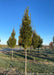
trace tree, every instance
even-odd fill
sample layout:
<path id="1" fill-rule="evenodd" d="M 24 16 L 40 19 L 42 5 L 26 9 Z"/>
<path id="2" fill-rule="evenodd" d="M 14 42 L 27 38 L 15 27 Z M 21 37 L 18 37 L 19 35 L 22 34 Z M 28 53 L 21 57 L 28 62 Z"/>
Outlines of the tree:
<path id="1" fill-rule="evenodd" d="M 53 44 L 54 42 L 54 36 L 53 38 Z"/>
<path id="2" fill-rule="evenodd" d="M 38 46 L 39 39 L 37 34 L 34 30 L 33 32 L 32 41 L 33 48 L 36 49 Z M 34 63 L 35 61 L 35 55 L 34 57 Z"/>
<path id="3" fill-rule="evenodd" d="M 18 41 L 20 47 L 22 44 L 22 39 L 20 35 L 19 37 L 19 40 Z"/>
<path id="4" fill-rule="evenodd" d="M 53 38 L 53 42 L 50 42 L 49 47 L 50 49 L 54 49 L 54 36 Z"/>
<path id="5" fill-rule="evenodd" d="M 22 43 L 22 39 L 20 35 L 19 37 L 18 43 L 20 47 L 21 50 Z"/>
<path id="6" fill-rule="evenodd" d="M 39 35 L 38 37 L 39 39 L 38 44 L 38 48 L 37 46 L 38 50 L 38 57 L 39 55 L 39 48 L 42 47 L 43 40 L 42 39 Z"/>
<path id="7" fill-rule="evenodd" d="M 49 46 L 51 50 L 52 49 L 54 48 L 53 46 L 53 42 L 50 42 Z"/>
<path id="8" fill-rule="evenodd" d="M 38 36 L 35 31 L 33 31 L 32 42 L 33 47 L 34 49 L 38 47 L 38 44 L 39 40 Z"/>
<path id="9" fill-rule="evenodd" d="M 11 48 L 14 48 L 16 44 L 15 33 L 14 28 L 13 30 L 10 37 L 7 42 L 7 45 Z M 13 58 L 13 49 L 12 50 L 12 60 Z"/>
<path id="10" fill-rule="evenodd" d="M 25 75 L 27 75 L 27 47 L 30 47 L 32 42 L 32 32 L 31 21 L 29 15 L 28 14 L 29 10 L 28 7 L 25 11 L 25 13 L 22 20 L 22 25 L 20 29 L 20 37 L 22 40 L 21 44 L 24 48 L 25 52 Z M 20 42 L 20 39 L 19 40 Z M 20 43 L 19 42 L 19 44 L 20 44 Z"/>

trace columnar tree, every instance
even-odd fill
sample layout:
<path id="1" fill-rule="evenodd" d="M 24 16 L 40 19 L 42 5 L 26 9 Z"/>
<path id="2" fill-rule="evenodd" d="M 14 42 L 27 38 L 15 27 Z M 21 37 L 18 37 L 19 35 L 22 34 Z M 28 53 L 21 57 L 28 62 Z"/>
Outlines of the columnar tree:
<path id="1" fill-rule="evenodd" d="M 32 44 L 34 49 L 36 49 L 38 47 L 38 43 L 39 39 L 37 34 L 34 30 L 33 32 L 32 39 Z"/>
<path id="2" fill-rule="evenodd" d="M 34 30 L 33 32 L 32 39 L 32 44 L 34 49 L 36 49 L 38 47 L 38 43 L 39 39 L 37 34 Z M 35 55 L 34 57 L 34 63 L 35 61 Z"/>
<path id="3" fill-rule="evenodd" d="M 22 44 L 22 39 L 20 35 L 19 37 L 19 40 L 18 41 L 20 47 Z"/>
<path id="4" fill-rule="evenodd" d="M 38 48 L 37 46 L 38 50 L 38 57 L 39 55 L 39 48 L 42 47 L 43 40 L 39 35 L 38 37 L 39 39 L 38 44 Z"/>
<path id="5" fill-rule="evenodd" d="M 37 35 L 35 31 L 33 31 L 32 42 L 33 48 L 35 48 L 33 49 L 38 48 L 38 57 L 39 55 L 39 47 L 43 46 L 42 45 L 43 40 L 42 39 L 39 35 Z"/>
<path id="6" fill-rule="evenodd" d="M 20 46 L 20 50 L 22 45 L 22 40 L 21 36 L 19 36 L 18 45 Z"/>
<path id="7" fill-rule="evenodd" d="M 53 50 L 54 48 L 54 35 L 53 37 Z"/>
<path id="8" fill-rule="evenodd" d="M 54 42 L 54 36 L 53 38 L 53 44 Z"/>
<path id="9" fill-rule="evenodd" d="M 51 49 L 53 49 L 53 42 L 50 42 L 49 47 Z"/>
<path id="10" fill-rule="evenodd" d="M 22 25 L 20 29 L 20 33 L 21 43 L 18 44 L 20 44 L 24 47 L 25 53 L 25 75 L 27 75 L 27 47 L 30 47 L 32 42 L 32 31 L 31 22 L 30 18 L 28 14 L 29 9 L 27 8 L 25 11 L 25 13 L 22 20 Z M 19 38 L 19 40 L 20 40 L 20 39 Z"/>
<path id="11" fill-rule="evenodd" d="M 7 44 L 11 49 L 12 47 L 12 60 L 13 58 L 13 48 L 14 48 L 16 44 L 15 33 L 14 28 L 13 30 L 10 37 L 7 42 Z"/>

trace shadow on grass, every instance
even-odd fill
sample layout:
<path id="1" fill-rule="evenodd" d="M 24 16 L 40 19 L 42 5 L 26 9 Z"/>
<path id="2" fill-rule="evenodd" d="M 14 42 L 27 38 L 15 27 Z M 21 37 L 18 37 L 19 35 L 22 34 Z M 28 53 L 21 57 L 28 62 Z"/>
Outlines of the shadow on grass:
<path id="1" fill-rule="evenodd" d="M 36 57 L 42 59 L 46 59 L 46 60 L 54 62 L 54 57 L 49 57 L 48 54 L 53 54 L 54 54 L 54 53 L 50 51 L 46 51 L 45 53 L 40 53 L 40 51 L 38 55 L 38 51 L 34 52 L 36 51 L 30 51 L 32 52 L 27 54 L 33 57 Z M 50 55 L 50 56 L 51 56 L 52 55 Z"/>
<path id="2" fill-rule="evenodd" d="M 23 51 L 21 50 L 17 51 L 14 51 L 13 53 L 13 57 L 15 58 L 19 58 L 17 57 L 19 56 L 23 58 L 25 58 L 25 53 L 23 49 Z M 12 55 L 10 52 L 6 52 L 5 54 L 11 57 Z M 32 60 L 33 60 L 33 58 L 29 56 L 27 56 L 28 61 L 29 59 Z M 15 52 L 16 52 L 16 53 L 15 54 Z"/>
<path id="3" fill-rule="evenodd" d="M 54 51 L 48 51 L 45 53 L 50 54 L 54 54 Z"/>
<path id="4" fill-rule="evenodd" d="M 47 53 L 41 53 L 40 55 L 40 52 L 38 56 L 38 51 L 34 52 L 36 51 L 30 51 L 30 54 L 28 50 L 27 52 L 27 59 L 32 60 L 33 60 L 33 57 L 35 57 L 48 60 L 49 61 L 53 61 L 54 63 L 54 58 L 53 57 L 49 58 L 51 57 L 48 57 Z M 15 58 L 20 58 L 17 56 L 23 57 L 21 58 L 25 58 L 25 51 L 23 50 L 17 50 L 19 51 L 14 51 L 13 56 Z M 13 55 L 9 52 L 11 51 L 7 52 L 5 52 L 5 54 L 11 57 Z M 49 55 L 51 52 L 48 52 Z"/>
<path id="5" fill-rule="evenodd" d="M 40 57 L 40 55 L 36 58 L 46 59 L 46 60 L 54 62 L 54 58 L 46 57 Z"/>

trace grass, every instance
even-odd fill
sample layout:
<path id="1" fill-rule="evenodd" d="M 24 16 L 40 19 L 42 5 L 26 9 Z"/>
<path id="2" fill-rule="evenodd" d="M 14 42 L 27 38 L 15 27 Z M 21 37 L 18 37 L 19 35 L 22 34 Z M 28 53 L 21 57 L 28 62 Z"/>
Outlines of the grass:
<path id="1" fill-rule="evenodd" d="M 47 73 L 52 72 L 53 74 L 54 70 L 54 56 L 53 54 L 54 50 L 53 52 L 49 50 L 46 51 L 44 50 L 45 51 L 41 50 L 38 57 L 38 51 L 36 50 L 37 51 L 31 50 L 30 53 L 28 49 L 27 53 L 28 51 L 28 55 L 27 60 L 28 58 L 27 67 L 27 72 L 35 73 L 39 72 L 37 73 Z M 0 68 L 2 68 L 2 67 L 8 70 L 11 68 L 16 68 L 14 69 L 18 72 L 23 72 L 24 74 L 25 68 L 25 51 L 23 50 L 19 51 L 14 51 L 13 61 L 12 59 L 11 61 L 12 54 L 11 56 L 11 51 L 9 52 L 3 53 L 5 52 L 1 53 L 0 54 Z M 35 58 L 35 63 L 34 60 L 34 56 Z M 48 64 L 50 63 L 51 61 L 51 64 Z M 47 62 L 48 62 L 48 63 L 47 63 Z"/>

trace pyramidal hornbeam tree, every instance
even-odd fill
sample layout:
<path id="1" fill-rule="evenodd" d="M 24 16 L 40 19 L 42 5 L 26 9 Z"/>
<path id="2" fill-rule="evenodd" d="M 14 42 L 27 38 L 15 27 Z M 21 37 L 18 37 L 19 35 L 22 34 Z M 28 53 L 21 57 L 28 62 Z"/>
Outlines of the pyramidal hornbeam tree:
<path id="1" fill-rule="evenodd" d="M 38 57 L 39 55 L 39 48 L 42 47 L 43 40 L 39 35 L 38 37 L 39 39 L 38 44 L 38 48 L 37 46 L 38 50 Z"/>
<path id="2" fill-rule="evenodd" d="M 36 49 L 38 47 L 39 39 L 37 34 L 34 30 L 33 32 L 32 39 L 32 44 L 34 49 Z M 35 61 L 35 55 L 34 57 L 34 63 Z"/>
<path id="3" fill-rule="evenodd" d="M 22 21 L 22 25 L 20 29 L 20 34 L 19 41 L 19 45 L 22 45 L 24 47 L 25 53 L 25 75 L 27 75 L 27 47 L 30 47 L 32 42 L 32 32 L 31 21 L 29 15 L 28 14 L 29 10 L 28 7 L 25 11 Z M 21 38 L 21 42 L 20 40 Z"/>
<path id="4" fill-rule="evenodd" d="M 39 38 L 36 32 L 34 31 L 33 30 L 32 42 L 33 47 L 35 50 L 38 46 L 39 40 Z"/>
<path id="5" fill-rule="evenodd" d="M 38 48 L 38 57 L 39 55 L 39 47 L 43 46 L 42 45 L 42 41 L 43 42 L 42 38 L 38 35 L 37 34 L 34 30 L 33 32 L 32 40 L 32 44 L 34 49 Z M 35 56 L 34 58 L 34 63 L 35 61 Z"/>
<path id="6" fill-rule="evenodd" d="M 7 44 L 11 49 L 12 47 L 12 60 L 13 58 L 13 48 L 14 48 L 16 44 L 15 33 L 14 28 L 13 30 L 10 37 L 7 42 Z"/>

